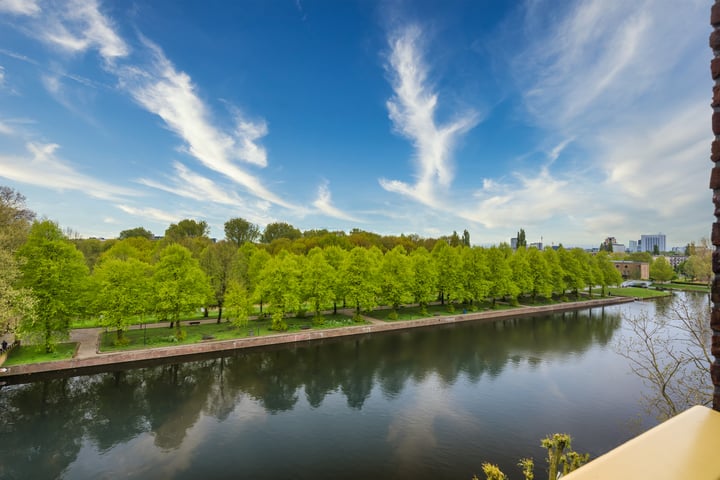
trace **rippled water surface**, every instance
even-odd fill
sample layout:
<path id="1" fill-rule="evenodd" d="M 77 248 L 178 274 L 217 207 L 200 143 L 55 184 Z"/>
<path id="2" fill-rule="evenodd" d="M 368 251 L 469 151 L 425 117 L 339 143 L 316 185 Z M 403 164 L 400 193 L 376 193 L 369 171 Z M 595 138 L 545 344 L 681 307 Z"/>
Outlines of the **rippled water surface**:
<path id="1" fill-rule="evenodd" d="M 461 324 L 264 351 L 240 351 L 230 356 L 193 362 L 37 382 L 0 389 L 0 478 L 171 478 L 200 480 L 217 478 L 296 479 L 470 479 L 485 460 L 497 463 L 514 478 L 522 477 L 515 464 L 520 457 L 533 455 L 542 470 L 545 461 L 538 439 L 552 432 L 570 432 L 577 450 L 599 455 L 652 425 L 638 403 L 642 384 L 628 372 L 626 361 L 614 352 L 612 345 L 623 332 L 623 316 L 657 308 L 654 303 L 638 303 L 548 316 L 483 323 Z"/>

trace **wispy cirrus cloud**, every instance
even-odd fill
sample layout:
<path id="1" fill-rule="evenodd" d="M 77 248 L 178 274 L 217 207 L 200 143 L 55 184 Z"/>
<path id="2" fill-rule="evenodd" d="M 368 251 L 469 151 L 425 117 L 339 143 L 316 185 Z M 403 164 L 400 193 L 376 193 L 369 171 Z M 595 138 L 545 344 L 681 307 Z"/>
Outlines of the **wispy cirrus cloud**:
<path id="1" fill-rule="evenodd" d="M 17 182 L 59 190 L 74 190 L 98 199 L 107 200 L 116 200 L 130 196 L 138 196 L 139 192 L 135 190 L 116 186 L 79 172 L 68 163 L 57 156 L 56 152 L 60 146 L 56 144 L 31 143 L 26 144 L 27 156 L 20 156 L 0 155 L 0 176 Z"/>
<path id="2" fill-rule="evenodd" d="M 143 185 L 177 195 L 202 202 L 209 201 L 220 204 L 236 207 L 245 207 L 245 202 L 240 196 L 233 192 L 228 192 L 225 186 L 221 186 L 212 180 L 196 173 L 192 171 L 180 162 L 174 162 L 174 175 L 168 175 L 169 184 L 165 184 L 151 179 L 142 178 L 137 181 Z"/>
<path id="3" fill-rule="evenodd" d="M 476 192 L 477 204 L 464 215 L 486 226 L 508 226 L 544 222 L 545 226 L 577 215 L 577 241 L 589 241 L 621 231 L 664 231 L 676 239 L 692 240 L 684 237 L 691 224 L 694 231 L 702 221 L 701 206 L 707 197 L 698 185 L 706 185 L 706 170 L 682 167 L 707 156 L 709 141 L 706 93 L 694 72 L 699 68 L 706 69 L 706 60 L 696 46 L 705 41 L 706 34 L 682 26 L 699 24 L 707 13 L 702 1 L 690 0 L 681 4 L 670 0 L 627 2 L 619 0 L 579 0 L 568 9 L 559 9 L 553 0 L 529 1 L 524 22 L 525 46 L 510 65 L 530 121 L 546 132 L 545 138 L 558 139 L 556 147 L 548 150 L 545 164 L 534 169 L 517 170 L 501 179 L 490 179 Z M 578 216 L 578 205 L 592 205 L 592 211 Z M 692 212 L 681 222 L 672 216 L 682 212 Z"/>
<path id="4" fill-rule="evenodd" d="M 130 53 L 130 49 L 124 40 L 117 34 L 111 21 L 100 10 L 97 0 L 70 0 L 57 5 L 52 5 L 43 17 L 43 29 L 39 32 L 41 39 L 50 44 L 72 53 L 85 51 L 96 48 L 106 62 L 111 62 L 118 58 L 125 57 Z"/>
<path id="5" fill-rule="evenodd" d="M 388 68 L 391 78 L 394 95 L 386 104 L 395 130 L 412 142 L 415 149 L 415 184 L 410 184 L 397 180 L 380 179 L 380 183 L 386 190 L 406 195 L 421 203 L 437 208 L 439 204 L 437 188 L 447 189 L 452 182 L 454 175 L 452 157 L 453 149 L 459 138 L 478 123 L 479 117 L 477 113 L 471 110 L 461 114 L 455 119 L 440 126 L 435 119 L 438 102 L 438 95 L 428 83 L 428 68 L 424 61 L 421 50 L 423 38 L 420 27 L 413 25 L 393 33 L 389 38 L 390 50 Z"/>
<path id="6" fill-rule="evenodd" d="M 252 121 L 237 108 L 229 107 L 235 120 L 231 127 L 224 129 L 215 124 L 210 110 L 197 93 L 198 88 L 187 73 L 177 70 L 158 45 L 141 36 L 140 50 L 132 53 L 127 43 L 115 29 L 112 21 L 102 13 L 97 0 L 72 0 L 61 4 L 43 5 L 44 10 L 35 21 L 36 25 L 28 33 L 49 44 L 73 54 L 97 49 L 104 61 L 103 68 L 117 78 L 121 89 L 127 92 L 139 106 L 162 119 L 166 127 L 184 141 L 183 151 L 196 159 L 205 167 L 226 177 L 240 186 L 261 201 L 291 209 L 300 209 L 266 188 L 261 179 L 239 166 L 238 161 L 256 167 L 265 167 L 267 163 L 267 151 L 258 141 L 269 132 L 265 120 Z M 62 104 L 65 97 L 59 75 L 44 75 L 46 89 Z M 229 196 L 220 199 L 226 204 L 229 200 Z M 185 179 L 178 177 L 176 182 L 183 183 Z M 161 186 L 157 181 L 152 186 Z M 175 168 L 174 173 L 182 171 Z"/>
<path id="7" fill-rule="evenodd" d="M 263 121 L 254 123 L 237 114 L 234 135 L 226 133 L 212 124 L 209 110 L 196 93 L 196 88 L 189 75 L 176 69 L 158 46 L 145 39 L 144 44 L 151 53 L 151 62 L 143 69 L 132 66 L 125 66 L 115 70 L 122 88 L 129 92 L 136 102 L 151 113 L 158 115 L 169 129 L 185 141 L 185 152 L 194 157 L 206 167 L 225 176 L 243 187 L 254 196 L 286 208 L 297 208 L 267 189 L 259 178 L 236 165 L 237 160 L 260 166 L 266 166 L 266 151 L 255 142 L 267 133 L 267 126 Z"/>
<path id="8" fill-rule="evenodd" d="M 10 13 L 16 15 L 25 15 L 30 16 L 38 14 L 41 10 L 37 0 L 0 0 L 0 12 Z"/>
<path id="9" fill-rule="evenodd" d="M 115 206 L 122 211 L 130 215 L 145 219 L 153 220 L 167 224 L 176 223 L 186 217 L 186 215 L 167 212 L 156 208 L 148 207 L 135 207 L 125 204 L 119 204 Z"/>
<path id="10" fill-rule="evenodd" d="M 330 217 L 354 222 L 360 222 L 362 221 L 339 209 L 332 204 L 331 194 L 327 180 L 318 187 L 317 196 L 316 200 L 312 204 L 318 211 Z"/>

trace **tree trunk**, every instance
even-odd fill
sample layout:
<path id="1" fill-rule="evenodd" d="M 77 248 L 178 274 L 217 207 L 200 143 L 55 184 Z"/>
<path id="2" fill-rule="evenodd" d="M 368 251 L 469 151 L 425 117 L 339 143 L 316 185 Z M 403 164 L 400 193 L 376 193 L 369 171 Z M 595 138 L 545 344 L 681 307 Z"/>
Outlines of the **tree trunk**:
<path id="1" fill-rule="evenodd" d="M 222 315 L 222 305 L 220 305 L 218 306 L 218 310 L 217 323 L 219 324 L 221 323 Z"/>

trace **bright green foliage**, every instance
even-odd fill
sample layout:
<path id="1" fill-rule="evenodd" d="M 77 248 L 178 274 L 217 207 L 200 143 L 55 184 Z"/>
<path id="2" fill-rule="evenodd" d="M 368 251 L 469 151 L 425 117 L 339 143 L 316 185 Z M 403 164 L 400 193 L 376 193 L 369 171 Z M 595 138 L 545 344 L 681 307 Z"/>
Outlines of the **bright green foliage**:
<path id="1" fill-rule="evenodd" d="M 217 306 L 218 310 L 217 322 L 220 323 L 222 317 L 225 295 L 230 281 L 234 279 L 237 280 L 237 271 L 235 268 L 237 253 L 237 249 L 234 243 L 226 241 L 220 241 L 207 246 L 200 256 L 200 264 L 203 270 L 209 278 L 213 293 L 214 302 L 211 302 L 212 305 Z"/>
<path id="2" fill-rule="evenodd" d="M 479 247 L 466 247 L 461 249 L 460 254 L 462 263 L 461 274 L 463 285 L 463 289 L 472 306 L 473 302 L 478 302 L 483 300 L 488 296 L 491 286 L 491 282 L 489 278 L 490 272 L 484 249 Z"/>
<path id="3" fill-rule="evenodd" d="M 121 231 L 118 237 L 120 240 L 137 237 L 144 238 L 148 240 L 153 240 L 154 236 L 152 232 L 142 227 L 137 227 L 135 228 Z"/>
<path id="4" fill-rule="evenodd" d="M 548 480 L 556 480 L 559 474 L 564 476 L 577 469 L 589 461 L 589 454 L 580 454 L 571 449 L 571 438 L 569 435 L 556 433 L 541 440 L 541 446 L 549 451 L 546 459 L 548 466 Z M 483 472 L 486 476 L 486 480 L 507 480 L 508 478 L 497 466 L 486 462 L 482 464 Z M 528 458 L 524 458 L 519 461 L 518 466 L 522 469 L 525 480 L 534 480 L 534 463 L 532 459 Z M 473 476 L 473 480 L 479 480 L 477 476 Z"/>
<path id="5" fill-rule="evenodd" d="M 267 225 L 262 235 L 261 240 L 264 243 L 269 244 L 278 239 L 283 238 L 291 240 L 299 239 L 302 235 L 300 230 L 285 222 L 275 222 Z"/>
<path id="6" fill-rule="evenodd" d="M 334 286 L 336 282 L 336 271 L 326 259 L 324 251 L 317 246 L 308 253 L 306 265 L 302 272 L 302 279 L 301 283 L 302 299 L 310 302 L 313 306 L 315 314 L 314 323 L 319 324 L 323 323 L 321 312 L 321 307 L 327 304 L 335 299 L 335 295 Z"/>
<path id="7" fill-rule="evenodd" d="M 486 462 L 482 464 L 482 468 L 487 480 L 507 480 L 508 478 L 497 466 Z M 477 477 L 474 477 L 474 480 L 477 480 Z"/>
<path id="8" fill-rule="evenodd" d="M 583 283 L 585 285 L 581 288 L 588 287 L 588 294 L 592 297 L 592 287 L 601 283 L 601 278 L 602 274 L 597 264 L 596 258 L 582 249 L 578 248 L 575 248 L 569 251 L 576 259 L 581 268 Z"/>
<path id="9" fill-rule="evenodd" d="M 334 306 L 333 313 L 337 313 L 337 302 L 345 299 L 344 283 L 341 279 L 341 270 L 348 253 L 347 251 L 338 246 L 332 245 L 327 247 L 323 248 L 324 255 L 328 263 L 333 268 L 335 280 L 333 286 L 333 304 Z"/>
<path id="10" fill-rule="evenodd" d="M 296 255 L 284 251 L 267 261 L 260 273 L 255 293 L 265 300 L 269 304 L 268 308 L 272 316 L 272 330 L 285 331 L 288 327 L 284 319 L 285 313 L 299 310 L 301 293 L 300 288 L 300 271 Z"/>
<path id="11" fill-rule="evenodd" d="M 240 217 L 236 217 L 225 222 L 224 227 L 225 236 L 228 241 L 234 243 L 237 248 L 247 242 L 253 242 L 257 240 L 260 235 L 259 227 Z"/>
<path id="12" fill-rule="evenodd" d="M 623 280 L 621 275 L 612 262 L 611 258 L 607 252 L 599 252 L 596 258 L 597 265 L 601 275 L 602 296 L 605 296 L 607 287 L 614 285 L 619 285 Z"/>
<path id="13" fill-rule="evenodd" d="M 423 312 L 426 312 L 427 304 L 435 298 L 437 290 L 437 275 L 432 258 L 427 249 L 423 247 L 419 247 L 410 254 L 410 258 L 412 274 L 412 282 L 410 288 L 414 301 L 420 305 Z"/>
<path id="14" fill-rule="evenodd" d="M 123 333 L 128 327 L 132 316 L 148 313 L 151 309 L 151 280 L 152 270 L 151 266 L 134 258 L 123 260 L 108 258 L 96 266 L 93 276 L 95 287 L 95 311 L 102 317 L 101 324 L 106 327 L 116 330 L 118 344 L 123 344 Z"/>
<path id="15" fill-rule="evenodd" d="M 171 244 L 162 251 L 153 276 L 154 290 L 155 311 L 159 317 L 176 324 L 176 335 L 182 335 L 179 320 L 181 316 L 204 306 L 211 293 L 211 289 L 207 277 L 189 250 L 181 245 L 177 244 Z"/>
<path id="16" fill-rule="evenodd" d="M 198 221 L 190 219 L 185 219 L 175 224 L 171 224 L 165 232 L 163 244 L 177 243 L 187 248 L 192 254 L 193 258 L 199 258 L 200 254 L 208 245 L 212 243 L 208 236 L 209 232 L 209 227 L 206 221 Z"/>
<path id="17" fill-rule="evenodd" d="M 517 295 L 528 293 L 531 293 L 533 289 L 533 281 L 527 256 L 527 248 L 519 248 L 509 257 L 509 262 L 512 273 L 513 282 L 517 288 Z"/>
<path id="18" fill-rule="evenodd" d="M 671 280 L 676 275 L 672 267 L 668 261 L 664 256 L 658 256 L 653 262 L 650 266 L 650 278 L 657 282 L 666 282 Z"/>
<path id="19" fill-rule="evenodd" d="M 577 295 L 579 290 L 583 289 L 586 286 L 585 281 L 585 274 L 584 270 L 585 266 L 579 260 L 579 256 L 570 251 L 560 247 L 557 252 L 563 272 L 563 278 L 566 288 L 570 289 Z M 581 249 L 580 252 L 584 253 Z"/>
<path id="20" fill-rule="evenodd" d="M 432 251 L 432 255 L 437 273 L 437 283 L 439 296 L 443 304 L 447 302 L 449 311 L 454 311 L 453 301 L 462 299 L 464 295 L 461 271 L 462 265 L 458 248 L 449 246 L 444 240 L 440 240 L 435 245 Z"/>
<path id="21" fill-rule="evenodd" d="M 230 280 L 225 296 L 225 305 L 227 316 L 232 324 L 237 327 L 247 327 L 249 318 L 252 308 L 252 303 L 246 290 L 240 282 L 236 280 Z"/>
<path id="22" fill-rule="evenodd" d="M 143 237 L 130 237 L 126 239 L 117 241 L 108 249 L 102 253 L 98 261 L 101 261 L 106 258 L 113 258 L 121 260 L 126 260 L 132 258 L 148 263 L 152 263 L 155 250 L 158 244 L 155 242 Z"/>
<path id="23" fill-rule="evenodd" d="M 546 259 L 545 254 L 536 248 L 529 248 L 527 252 L 528 273 L 531 281 L 531 293 L 534 301 L 538 295 L 546 298 L 550 298 L 553 290 L 553 281 L 551 268 Z"/>
<path id="24" fill-rule="evenodd" d="M 411 298 L 411 288 L 413 281 L 412 277 L 413 273 L 410 262 L 405 250 L 402 246 L 397 246 L 385 254 L 381 261 L 379 273 L 380 291 L 380 295 L 384 302 L 392 307 L 394 315 L 390 318 L 397 318 L 397 311 L 400 305 L 409 302 Z"/>
<path id="25" fill-rule="evenodd" d="M 19 288 L 16 286 L 21 278 L 21 274 L 16 260 L 9 251 L 0 249 L 0 335 L 7 332 L 13 332 L 17 329 L 19 320 L 24 317 L 28 317 L 32 315 L 35 302 L 32 296 L 31 290 L 24 288 Z"/>
<path id="26" fill-rule="evenodd" d="M 557 251 L 551 248 L 548 248 L 543 251 L 543 255 L 549 267 L 552 281 L 552 289 L 554 293 L 563 294 L 567 287 L 564 278 L 564 274 Z"/>
<path id="27" fill-rule="evenodd" d="M 35 218 L 35 213 L 25 207 L 25 197 L 11 188 L 6 186 L 0 186 L 0 250 L 4 250 L 13 253 L 25 242 L 32 223 Z"/>
<path id="28" fill-rule="evenodd" d="M 375 261 L 375 256 L 371 254 L 369 250 L 361 247 L 355 247 L 350 252 L 343 264 L 340 277 L 343 284 L 343 289 L 348 300 L 355 307 L 355 320 L 360 322 L 360 314 L 361 310 L 371 310 L 377 306 L 377 298 L 378 286 L 377 273 L 378 265 Z"/>
<path id="29" fill-rule="evenodd" d="M 512 277 L 513 273 L 510 265 L 503 251 L 498 246 L 494 246 L 487 249 L 487 260 L 489 268 L 490 289 L 488 295 L 492 300 L 494 305 L 497 298 L 501 298 L 509 296 L 514 297 L 518 296 L 519 291 L 518 287 L 514 284 Z"/>
<path id="30" fill-rule="evenodd" d="M 547 437 L 541 441 L 541 446 L 547 449 L 548 453 L 547 461 L 548 465 L 548 479 L 555 479 L 559 471 L 562 475 L 566 475 L 583 465 L 589 460 L 589 454 L 579 454 L 573 451 L 571 445 L 571 439 L 570 435 L 557 433 Z"/>
<path id="31" fill-rule="evenodd" d="M 44 344 L 46 352 L 52 352 L 57 341 L 68 337 L 71 317 L 76 314 L 82 303 L 88 282 L 88 269 L 81 253 L 65 238 L 57 224 L 47 221 L 35 222 L 31 228 L 27 242 L 17 251 L 21 260 L 20 269 L 22 273 L 21 287 L 31 289 L 35 302 L 34 315 L 25 317 L 20 326 L 21 336 L 40 339 Z"/>

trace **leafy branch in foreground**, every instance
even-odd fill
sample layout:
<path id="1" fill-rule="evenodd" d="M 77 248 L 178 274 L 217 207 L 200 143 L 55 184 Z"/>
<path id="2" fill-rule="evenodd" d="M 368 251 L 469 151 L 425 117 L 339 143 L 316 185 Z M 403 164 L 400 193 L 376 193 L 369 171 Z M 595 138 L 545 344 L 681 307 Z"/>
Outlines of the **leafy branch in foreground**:
<path id="1" fill-rule="evenodd" d="M 541 446 L 549 451 L 546 459 L 548 466 L 548 480 L 554 480 L 575 470 L 589 461 L 589 454 L 580 454 L 574 451 L 571 446 L 571 437 L 567 434 L 556 433 L 541 440 Z M 482 468 L 487 480 L 508 480 L 508 477 L 500 469 L 497 465 L 486 462 L 482 464 Z M 522 470 L 525 480 L 534 480 L 534 461 L 530 458 L 524 458 L 519 461 L 518 465 Z M 473 480 L 479 480 L 478 476 L 473 476 Z"/>

